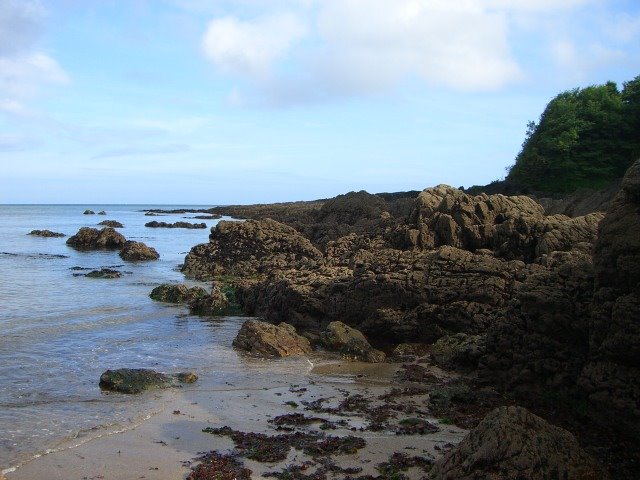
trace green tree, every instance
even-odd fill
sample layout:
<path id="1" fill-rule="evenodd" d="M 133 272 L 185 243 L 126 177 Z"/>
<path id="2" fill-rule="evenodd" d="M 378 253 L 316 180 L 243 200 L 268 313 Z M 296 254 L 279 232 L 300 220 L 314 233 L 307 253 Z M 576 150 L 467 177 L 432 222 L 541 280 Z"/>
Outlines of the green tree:
<path id="1" fill-rule="evenodd" d="M 548 192 L 570 192 L 582 187 L 601 188 L 622 175 L 634 159 L 630 143 L 635 131 L 629 127 L 630 115 L 627 103 L 637 106 L 640 93 L 640 78 L 631 82 L 625 83 L 625 90 L 621 95 L 615 83 L 611 82 L 601 85 L 567 91 L 559 94 L 548 104 L 537 123 L 529 122 L 527 126 L 527 136 L 515 163 L 510 169 L 507 182 L 521 187 Z"/>

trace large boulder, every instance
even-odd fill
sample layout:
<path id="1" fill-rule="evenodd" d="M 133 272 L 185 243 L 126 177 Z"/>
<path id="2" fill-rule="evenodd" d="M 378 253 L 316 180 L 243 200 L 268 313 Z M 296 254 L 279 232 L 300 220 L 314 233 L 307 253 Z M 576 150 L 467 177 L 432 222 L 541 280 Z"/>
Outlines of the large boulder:
<path id="1" fill-rule="evenodd" d="M 335 321 L 330 323 L 320 337 L 322 343 L 328 350 L 340 352 L 344 356 L 351 359 L 374 363 L 384 362 L 386 355 L 382 352 L 373 348 L 363 334 L 358 330 L 338 321 Z"/>
<path id="2" fill-rule="evenodd" d="M 81 227 L 78 232 L 66 241 L 67 245 L 80 250 L 105 249 L 109 249 L 118 250 L 124 247 L 126 240 L 124 236 L 110 227 L 106 227 L 100 230 L 88 227 Z"/>
<path id="3" fill-rule="evenodd" d="M 594 251 L 595 287 L 592 319 L 588 329 L 590 350 L 589 360 L 582 373 L 579 384 L 592 402 L 601 407 L 606 418 L 619 418 L 619 424 L 632 433 L 640 446 L 640 159 L 627 170 L 618 194 L 612 202 L 600 226 Z"/>
<path id="4" fill-rule="evenodd" d="M 130 261 L 136 261 L 157 260 L 159 256 L 158 252 L 153 248 L 148 246 L 142 242 L 131 241 L 127 241 L 124 245 L 119 255 L 123 260 Z"/>
<path id="5" fill-rule="evenodd" d="M 431 352 L 436 362 L 446 367 L 451 367 L 457 369 L 466 370 L 475 369 L 481 356 L 485 353 L 485 337 L 482 335 L 470 335 L 463 333 L 458 333 L 453 335 L 446 335 L 437 340 L 432 347 Z"/>
<path id="6" fill-rule="evenodd" d="M 101 375 L 99 385 L 101 389 L 120 393 L 131 394 L 136 394 L 147 390 L 174 386 L 178 383 L 193 383 L 198 379 L 197 375 L 191 372 L 184 372 L 173 375 L 168 375 L 149 369 L 133 369 L 124 368 L 115 370 L 107 370 Z"/>
<path id="7" fill-rule="evenodd" d="M 323 254 L 293 228 L 269 219 L 262 220 L 249 220 L 245 222 L 221 221 L 211 230 L 210 243 L 194 246 L 187 256 L 182 270 L 186 275 L 202 280 L 207 280 L 222 276 L 233 276 L 248 277 L 265 274 L 277 269 L 305 269 L 314 267 L 323 262 Z"/>
<path id="8" fill-rule="evenodd" d="M 580 446 L 577 440 L 570 432 L 550 424 L 541 418 L 520 407 L 511 406 L 498 408 L 489 413 L 463 440 L 458 446 L 436 462 L 430 473 L 431 480 L 491 480 L 514 479 L 541 480 L 555 479 L 578 480 L 607 480 L 609 476 Z"/>
<path id="9" fill-rule="evenodd" d="M 294 327 L 285 323 L 281 323 L 278 325 L 271 324 L 257 320 L 247 320 L 242 326 L 233 342 L 233 346 L 238 349 L 263 356 L 272 357 L 283 357 L 308 354 L 312 351 L 309 341 L 304 337 L 297 334 Z"/>

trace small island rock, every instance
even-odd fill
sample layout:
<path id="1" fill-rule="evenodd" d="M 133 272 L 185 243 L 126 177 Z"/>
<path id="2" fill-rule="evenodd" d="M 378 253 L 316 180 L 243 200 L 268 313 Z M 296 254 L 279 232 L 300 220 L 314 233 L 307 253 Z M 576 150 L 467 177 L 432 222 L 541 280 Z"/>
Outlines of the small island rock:
<path id="1" fill-rule="evenodd" d="M 157 260 L 159 256 L 158 252 L 153 248 L 141 242 L 127 241 L 124 245 L 119 255 L 123 260 L 130 261 L 136 261 Z"/>
<path id="2" fill-rule="evenodd" d="M 124 226 L 123 224 L 115 220 L 103 220 L 105 221 L 101 221 L 98 225 L 110 227 L 115 228 L 123 228 Z"/>
<path id="3" fill-rule="evenodd" d="M 96 213 L 92 210 L 90 210 L 88 209 L 83 212 L 84 215 L 93 215 Z"/>
<path id="4" fill-rule="evenodd" d="M 30 235 L 44 237 L 48 238 L 51 237 L 65 237 L 66 235 L 62 233 L 55 232 L 48 230 L 33 230 L 28 234 Z"/>
<path id="5" fill-rule="evenodd" d="M 74 248 L 83 250 L 96 249 L 120 249 L 125 246 L 126 241 L 125 237 L 121 234 L 117 232 L 112 228 L 106 227 L 100 230 L 88 227 L 82 227 L 77 233 L 68 239 L 66 244 Z"/>

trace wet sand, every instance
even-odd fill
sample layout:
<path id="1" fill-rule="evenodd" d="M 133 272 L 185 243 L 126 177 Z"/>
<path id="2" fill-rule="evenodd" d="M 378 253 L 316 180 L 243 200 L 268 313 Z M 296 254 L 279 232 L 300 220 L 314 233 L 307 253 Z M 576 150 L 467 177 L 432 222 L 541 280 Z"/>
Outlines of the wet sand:
<path id="1" fill-rule="evenodd" d="M 393 376 L 398 364 L 366 364 L 334 361 L 319 366 L 307 374 L 286 375 L 276 369 L 271 373 L 266 363 L 262 380 L 250 388 L 230 385 L 226 388 L 214 387 L 214 373 L 204 374 L 196 385 L 180 390 L 162 392 L 163 410 L 132 430 L 100 437 L 76 446 L 77 439 L 55 452 L 41 456 L 6 474 L 7 480 L 73 480 L 98 479 L 113 480 L 138 479 L 186 479 L 200 452 L 216 450 L 224 454 L 233 450 L 233 442 L 227 437 L 202 432 L 202 428 L 228 426 L 238 431 L 277 434 L 269 419 L 288 413 L 306 413 L 301 402 L 327 398 L 327 404 L 336 403 L 348 395 L 361 394 L 367 398 L 376 398 L 396 386 Z M 388 459 L 395 452 L 438 458 L 444 445 L 458 443 L 467 431 L 448 425 L 439 425 L 441 431 L 425 435 L 398 435 L 391 431 L 360 431 L 367 421 L 357 412 L 338 417 L 349 424 L 326 433 L 338 436 L 352 435 L 364 438 L 368 444 L 355 454 L 332 457 L 337 465 L 363 468 L 361 475 L 378 475 L 375 465 Z M 303 461 L 306 455 L 292 448 L 285 462 L 264 463 L 243 459 L 245 466 L 253 471 L 252 478 L 261 478 L 264 472 L 281 470 L 284 466 Z M 409 478 L 418 478 L 425 473 L 408 471 Z M 330 415 L 318 415 L 333 420 Z"/>

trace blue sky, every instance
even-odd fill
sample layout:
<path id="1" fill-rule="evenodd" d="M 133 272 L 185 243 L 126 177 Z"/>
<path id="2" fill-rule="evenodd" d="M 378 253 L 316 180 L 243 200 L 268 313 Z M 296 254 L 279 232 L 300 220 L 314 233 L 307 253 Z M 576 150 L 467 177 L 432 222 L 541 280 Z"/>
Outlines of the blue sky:
<path id="1" fill-rule="evenodd" d="M 441 183 L 468 186 L 502 178 L 518 153 L 529 120 L 537 120 L 547 102 L 560 91 L 614 80 L 619 84 L 640 74 L 640 2 L 634 0 L 357 0 L 0 0 L 0 203 L 167 203 L 216 204 L 284 201 L 327 197 L 352 190 L 383 191 L 418 190 Z"/>

